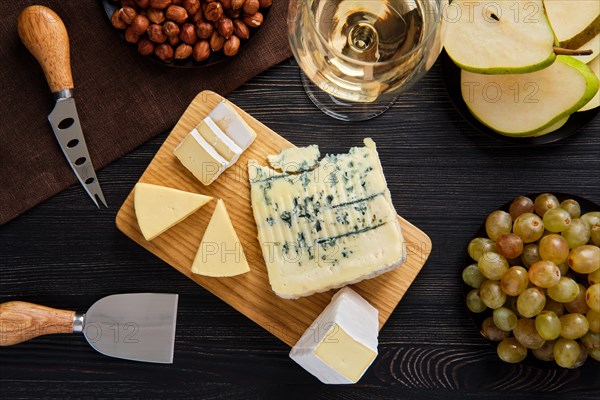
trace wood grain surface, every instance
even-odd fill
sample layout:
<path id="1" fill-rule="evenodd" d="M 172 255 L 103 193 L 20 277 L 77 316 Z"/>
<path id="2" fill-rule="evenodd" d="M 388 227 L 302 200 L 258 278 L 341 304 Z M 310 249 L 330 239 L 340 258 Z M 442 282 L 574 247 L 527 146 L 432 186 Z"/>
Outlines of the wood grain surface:
<path id="1" fill-rule="evenodd" d="M 434 243 L 431 257 L 379 334 L 379 357 L 356 386 L 325 386 L 289 359 L 287 345 L 123 235 L 113 224 L 117 211 L 168 135 L 164 133 L 98 173 L 111 209 L 97 210 L 78 184 L 0 228 L 0 301 L 23 300 L 81 312 L 105 295 L 130 292 L 168 292 L 180 294 L 174 365 L 155 365 L 117 360 L 97 354 L 80 335 L 57 335 L 42 337 L 20 345 L 0 349 L 0 384 L 3 398 L 54 397 L 253 399 L 432 399 L 598 399 L 600 391 L 599 367 L 590 363 L 578 370 L 542 369 L 521 364 L 511 365 L 501 362 L 474 325 L 463 302 L 461 276 L 466 246 L 489 212 L 522 193 L 551 191 L 573 193 L 600 202 L 600 116 L 578 133 L 558 143 L 539 147 L 520 147 L 496 141 L 472 129 L 453 108 L 443 87 L 439 64 L 382 116 L 364 123 L 343 123 L 329 118 L 316 109 L 304 93 L 296 64 L 288 61 L 260 75 L 227 98 L 296 145 L 320 144 L 322 152 L 343 152 L 369 135 L 376 141 L 397 212 L 427 233 Z"/>
<path id="2" fill-rule="evenodd" d="M 127 198 L 116 216 L 116 225 L 123 233 L 182 273 L 220 298 L 287 344 L 293 346 L 331 300 L 334 290 L 294 300 L 282 299 L 271 290 L 266 266 L 264 262 L 250 200 L 250 186 L 246 166 L 249 160 L 256 160 L 263 165 L 267 165 L 267 155 L 275 154 L 294 145 L 239 108 L 238 112 L 257 134 L 257 139 L 242 155 L 238 161 L 209 186 L 204 186 L 187 170 L 173 154 L 175 148 L 191 130 L 195 128 L 223 98 L 212 91 L 202 91 L 190 104 L 159 150 L 142 176 L 140 182 L 156 184 L 223 199 L 225 203 L 251 269 L 249 273 L 229 278 L 213 278 L 191 274 L 191 267 L 217 201 L 212 202 L 152 241 L 146 241 L 140 231 L 135 212 L 133 190 Z M 379 311 L 379 326 L 382 327 L 425 263 L 431 251 L 431 241 L 427 235 L 399 216 L 407 249 L 407 258 L 400 268 L 373 279 L 367 280 L 351 286 Z"/>

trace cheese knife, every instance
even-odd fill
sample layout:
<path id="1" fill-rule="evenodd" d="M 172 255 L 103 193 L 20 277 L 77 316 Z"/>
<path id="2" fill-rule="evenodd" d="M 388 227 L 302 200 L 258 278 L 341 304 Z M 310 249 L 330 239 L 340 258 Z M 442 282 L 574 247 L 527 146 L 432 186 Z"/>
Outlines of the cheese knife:
<path id="1" fill-rule="evenodd" d="M 71 167 L 84 189 L 99 209 L 98 199 L 106 207 L 108 207 L 97 178 L 81 127 L 73 95 L 74 86 L 71 72 L 69 39 L 64 23 L 56 13 L 47 7 L 36 5 L 25 8 L 18 17 L 18 32 L 21 39 L 24 44 L 41 65 L 47 81 L 56 101 L 55 106 L 48 118 L 60 147 Z"/>
<path id="2" fill-rule="evenodd" d="M 174 346 L 178 298 L 178 294 L 164 294 L 143 293 L 112 295 L 99 300 L 85 313 L 51 308 L 27 302 L 13 301 L 0 304 L 0 346 L 8 346 L 24 342 L 39 336 L 50 334 L 75 333 L 82 333 L 93 348 L 103 354 L 113 357 L 137 361 L 160 363 L 172 363 Z"/>

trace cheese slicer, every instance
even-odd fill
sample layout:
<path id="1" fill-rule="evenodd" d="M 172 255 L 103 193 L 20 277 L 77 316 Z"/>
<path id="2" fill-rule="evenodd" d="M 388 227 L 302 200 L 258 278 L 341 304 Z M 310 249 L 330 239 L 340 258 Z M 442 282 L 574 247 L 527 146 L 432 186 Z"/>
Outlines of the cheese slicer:
<path id="1" fill-rule="evenodd" d="M 51 308 L 27 302 L 13 301 L 0 304 L 0 346 L 9 346 L 24 342 L 39 336 L 51 334 L 82 333 L 92 347 L 100 353 L 113 357 L 137 361 L 160 363 L 172 363 L 175 336 L 178 295 L 169 294 L 141 293 L 112 295 L 99 300 L 84 314 L 71 311 Z"/>
<path id="2" fill-rule="evenodd" d="M 71 71 L 69 39 L 64 23 L 56 13 L 47 7 L 36 5 L 25 8 L 18 17 L 18 32 L 21 40 L 28 49 L 41 65 L 47 81 L 56 101 L 55 106 L 48 118 L 61 149 L 78 179 L 86 192 L 99 209 L 98 199 L 106 207 L 108 207 L 97 178 L 81 127 L 73 95 L 74 84 Z"/>

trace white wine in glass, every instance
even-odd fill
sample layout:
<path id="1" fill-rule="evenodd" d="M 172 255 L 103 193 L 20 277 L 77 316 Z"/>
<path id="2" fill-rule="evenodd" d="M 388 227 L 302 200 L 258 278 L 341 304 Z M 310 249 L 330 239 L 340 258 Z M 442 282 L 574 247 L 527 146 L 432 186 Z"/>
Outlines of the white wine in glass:
<path id="1" fill-rule="evenodd" d="M 397 96 L 421 78 L 432 66 L 441 50 L 442 45 L 441 12 L 446 0 L 291 0 L 288 18 L 288 34 L 294 55 L 303 72 L 303 82 L 307 93 L 313 102 L 325 113 L 340 120 L 353 121 L 365 120 L 378 116 L 389 108 Z"/>

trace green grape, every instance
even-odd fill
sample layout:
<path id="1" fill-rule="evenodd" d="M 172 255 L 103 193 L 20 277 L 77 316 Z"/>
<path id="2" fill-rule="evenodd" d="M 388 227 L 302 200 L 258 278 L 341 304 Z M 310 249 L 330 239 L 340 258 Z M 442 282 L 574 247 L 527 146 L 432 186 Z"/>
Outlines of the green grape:
<path id="1" fill-rule="evenodd" d="M 500 359 L 505 362 L 510 363 L 518 363 L 522 361 L 526 358 L 527 354 L 527 348 L 520 343 L 513 337 L 510 337 L 500 342 L 497 348 L 497 353 Z"/>
<path id="2" fill-rule="evenodd" d="M 586 301 L 586 287 L 581 284 L 578 284 L 579 289 L 579 293 L 575 299 L 570 302 L 563 304 L 569 313 L 574 313 L 585 314 L 588 312 L 589 308 Z"/>
<path id="3" fill-rule="evenodd" d="M 544 308 L 545 311 L 551 311 L 553 312 L 559 317 L 563 315 L 565 309 L 563 303 L 558 302 L 550 298 L 547 298 L 546 304 Z"/>
<path id="4" fill-rule="evenodd" d="M 560 319 L 554 312 L 550 311 L 543 311 L 535 317 L 535 322 L 536 330 L 541 337 L 546 340 L 552 340 L 556 339 L 560 336 L 561 330 L 561 323 Z"/>
<path id="5" fill-rule="evenodd" d="M 599 361 L 600 361 L 600 349 L 591 349 L 593 350 L 588 350 L 588 352 L 589 356 L 593 358 L 594 360 Z"/>
<path id="6" fill-rule="evenodd" d="M 588 274 L 593 272 L 600 268 L 600 248 L 593 245 L 582 245 L 571 250 L 567 261 L 571 269 L 577 273 Z"/>
<path id="7" fill-rule="evenodd" d="M 591 229 L 590 239 L 591 243 L 592 243 L 597 246 L 600 246 L 600 223 L 597 224 L 592 226 Z"/>
<path id="8" fill-rule="evenodd" d="M 518 320 L 513 332 L 514 337 L 525 347 L 531 349 L 537 349 L 541 347 L 545 343 L 545 339 L 542 338 L 538 333 L 533 319 L 522 318 Z"/>
<path id="9" fill-rule="evenodd" d="M 480 286 L 486 279 L 480 272 L 477 264 L 471 264 L 463 270 L 462 275 L 463 281 L 468 285 L 474 288 L 479 288 Z"/>
<path id="10" fill-rule="evenodd" d="M 543 217 L 543 222 L 546 229 L 551 232 L 561 232 L 568 228 L 571 223 L 571 217 L 567 211 L 561 208 L 554 208 L 556 209 L 551 209 L 546 212 Z"/>
<path id="11" fill-rule="evenodd" d="M 494 341 L 501 341 L 505 339 L 510 335 L 510 331 L 505 331 L 501 329 L 495 325 L 492 317 L 488 317 L 483 321 L 481 330 L 481 334 L 489 340 Z"/>
<path id="12" fill-rule="evenodd" d="M 554 346 L 553 351 L 554 356 L 556 363 L 560 366 L 564 368 L 570 368 L 574 367 L 578 359 L 579 355 L 581 349 L 579 345 L 575 340 L 562 338 L 558 339 Z"/>
<path id="13" fill-rule="evenodd" d="M 517 322 L 518 318 L 514 312 L 508 308 L 504 307 L 497 308 L 493 312 L 493 320 L 495 325 L 499 328 L 504 331 L 508 331 L 509 332 L 513 330 Z"/>
<path id="14" fill-rule="evenodd" d="M 502 277 L 500 283 L 502 289 L 507 295 L 512 296 L 517 296 L 527 288 L 529 283 L 529 279 L 527 270 L 520 266 L 513 266 L 508 269 L 506 273 Z"/>
<path id="15" fill-rule="evenodd" d="M 588 321 L 590 331 L 596 332 L 600 332 L 600 312 L 590 309 L 586 314 L 586 318 Z"/>
<path id="16" fill-rule="evenodd" d="M 482 301 L 479 294 L 479 290 L 473 289 L 467 294 L 466 299 L 466 304 L 469 310 L 475 313 L 480 313 L 486 310 L 487 308 L 485 304 Z"/>
<path id="17" fill-rule="evenodd" d="M 541 360 L 544 361 L 554 361 L 553 348 L 556 341 L 554 340 L 546 340 L 546 341 L 543 346 L 537 349 L 532 349 L 532 353 L 536 358 Z"/>
<path id="18" fill-rule="evenodd" d="M 561 274 L 561 276 L 566 276 L 569 271 L 569 267 L 567 262 L 564 262 L 557 265 Z"/>
<path id="19" fill-rule="evenodd" d="M 519 196 L 514 199 L 511 203 L 509 207 L 509 213 L 513 220 L 522 214 L 527 213 L 534 213 L 534 205 L 533 201 L 529 198 L 524 196 Z"/>
<path id="20" fill-rule="evenodd" d="M 483 282 L 479 290 L 479 295 L 484 304 L 488 307 L 494 309 L 501 307 L 505 303 L 506 299 L 506 295 L 501 289 L 499 282 L 492 280 L 490 280 Z"/>
<path id="21" fill-rule="evenodd" d="M 581 216 L 580 219 L 587 223 L 590 227 L 591 227 L 600 223 L 600 211 L 595 211 L 593 212 L 589 212 Z"/>
<path id="22" fill-rule="evenodd" d="M 596 332 L 588 331 L 580 340 L 583 345 L 588 349 L 595 349 L 600 348 L 600 333 Z"/>
<path id="23" fill-rule="evenodd" d="M 590 286 L 587 290 L 586 295 L 586 301 L 589 307 L 593 310 L 597 312 L 600 312 L 600 284 L 595 284 Z"/>
<path id="24" fill-rule="evenodd" d="M 576 200 L 570 199 L 566 199 L 568 200 L 565 200 L 560 203 L 560 207 L 565 210 L 569 213 L 572 219 L 575 218 L 579 218 L 581 214 L 581 208 L 579 204 Z"/>
<path id="25" fill-rule="evenodd" d="M 516 305 L 517 299 L 517 297 L 511 296 L 507 296 L 507 300 L 506 300 L 504 305 L 502 305 L 506 308 L 508 308 L 512 311 L 519 317 L 521 317 L 518 312 Z"/>
<path id="26" fill-rule="evenodd" d="M 536 197 L 534 201 L 534 207 L 535 213 L 541 217 L 543 217 L 548 210 L 558 208 L 560 204 L 557 198 L 553 195 L 549 193 L 545 193 Z"/>
<path id="27" fill-rule="evenodd" d="M 503 256 L 508 259 L 514 259 L 520 256 L 523 251 L 523 242 L 520 237 L 512 233 L 508 233 L 500 236 L 496 239 L 496 244 L 497 252 Z"/>
<path id="28" fill-rule="evenodd" d="M 573 219 L 570 224 L 568 228 L 561 232 L 561 236 L 567 241 L 568 246 L 572 249 L 585 244 L 589 241 L 590 237 L 590 229 L 589 225 L 580 219 Z"/>
<path id="29" fill-rule="evenodd" d="M 548 288 L 547 293 L 550 298 L 558 302 L 565 303 L 572 301 L 576 298 L 579 292 L 579 288 L 577 282 L 570 278 L 566 277 L 561 277 L 558 283 L 552 287 Z"/>
<path id="30" fill-rule="evenodd" d="M 521 257 L 524 266 L 528 268 L 532 265 L 541 260 L 538 244 L 534 243 L 524 245 L 524 248 Z"/>
<path id="31" fill-rule="evenodd" d="M 487 252 L 479 259 L 478 263 L 479 271 L 487 278 L 493 280 L 499 280 L 509 268 L 506 258 L 497 253 L 493 252 Z"/>
<path id="32" fill-rule="evenodd" d="M 519 216 L 515 221 L 513 227 L 513 232 L 521 238 L 524 243 L 530 243 L 535 242 L 543 236 L 544 230 L 544 225 L 542 220 L 539 216 L 530 213 L 526 213 Z"/>
<path id="33" fill-rule="evenodd" d="M 588 350 L 583 344 L 579 343 L 578 344 L 580 348 L 580 352 L 578 357 L 575 363 L 572 368 L 578 368 L 584 364 L 586 360 L 588 355 Z"/>
<path id="34" fill-rule="evenodd" d="M 567 339 L 577 339 L 585 335 L 589 329 L 589 324 L 585 316 L 581 314 L 575 313 L 570 314 L 566 314 L 560 317 L 561 328 L 560 333 L 561 336 Z"/>
<path id="35" fill-rule="evenodd" d="M 569 255 L 569 246 L 567 241 L 562 236 L 555 234 L 551 234 L 542 238 L 539 243 L 539 253 L 542 260 L 552 261 L 554 263 L 558 265 L 566 261 Z"/>
<path id="36" fill-rule="evenodd" d="M 539 261 L 530 267 L 528 274 L 530 282 L 539 287 L 543 288 L 547 288 L 551 287 L 555 285 L 560 281 L 561 275 L 560 271 L 558 267 L 554 262 L 550 261 Z"/>
<path id="37" fill-rule="evenodd" d="M 530 318 L 535 316 L 541 312 L 544 308 L 546 301 L 546 297 L 543 291 L 538 288 L 533 287 L 525 290 L 518 296 L 517 301 L 517 310 L 522 316 L 526 318 Z"/>
<path id="38" fill-rule="evenodd" d="M 597 270 L 593 272 L 588 274 L 588 283 L 591 285 L 598 283 L 600 283 L 600 269 L 597 269 Z"/>
<path id="39" fill-rule="evenodd" d="M 472 240 L 471 241 L 468 246 L 468 250 L 469 256 L 474 260 L 478 262 L 481 256 L 487 252 L 496 252 L 496 247 L 495 242 L 487 238 L 478 237 Z"/>
<path id="40" fill-rule="evenodd" d="M 489 238 L 494 241 L 503 234 L 510 233 L 512 228 L 512 220 L 511 216 L 507 212 L 500 210 L 496 210 L 489 215 L 486 220 L 485 225 L 486 232 Z"/>

